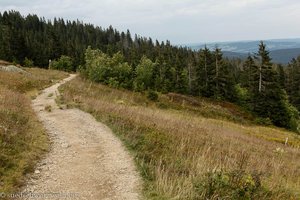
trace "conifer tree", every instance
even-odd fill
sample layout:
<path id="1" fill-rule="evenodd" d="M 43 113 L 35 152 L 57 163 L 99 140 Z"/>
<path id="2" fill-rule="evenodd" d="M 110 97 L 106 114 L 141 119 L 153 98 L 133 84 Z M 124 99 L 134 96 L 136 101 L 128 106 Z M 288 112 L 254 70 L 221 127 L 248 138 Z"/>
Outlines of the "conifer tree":
<path id="1" fill-rule="evenodd" d="M 300 110 L 300 55 L 297 59 L 293 59 L 289 65 L 288 64 L 287 73 L 286 86 L 288 93 L 290 97 L 291 103 Z"/>
<path id="2" fill-rule="evenodd" d="M 205 48 L 199 51 L 198 56 L 199 61 L 198 62 L 198 66 L 196 70 L 196 94 L 200 96 L 201 95 L 208 97 L 213 96 L 212 83 L 212 74 L 213 76 L 212 67 L 213 69 L 212 64 L 213 60 L 212 55 L 209 49 L 205 46 Z"/>
<path id="3" fill-rule="evenodd" d="M 258 89 L 259 81 L 259 73 L 258 68 L 255 64 L 254 59 L 249 55 L 243 65 L 243 69 L 241 73 L 241 86 L 247 88 L 249 92 L 254 93 L 256 93 Z"/>
<path id="4" fill-rule="evenodd" d="M 296 115 L 290 104 L 289 105 L 288 97 L 284 89 L 280 87 L 279 81 L 279 77 L 277 71 L 272 67 L 271 58 L 269 57 L 269 53 L 266 49 L 266 46 L 262 41 L 259 46 L 259 50 L 257 54 L 257 58 L 259 62 L 259 85 L 258 92 L 255 92 L 252 99 L 253 109 L 258 115 L 265 118 L 269 118 L 275 125 L 284 127 L 293 128 L 293 119 Z"/>

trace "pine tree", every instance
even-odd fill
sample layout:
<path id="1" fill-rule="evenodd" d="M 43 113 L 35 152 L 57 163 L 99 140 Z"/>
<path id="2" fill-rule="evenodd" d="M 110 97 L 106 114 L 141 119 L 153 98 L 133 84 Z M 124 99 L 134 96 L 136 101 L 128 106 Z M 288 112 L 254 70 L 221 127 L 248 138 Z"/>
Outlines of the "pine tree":
<path id="1" fill-rule="evenodd" d="M 288 93 L 290 97 L 291 102 L 299 111 L 300 109 L 300 55 L 297 59 L 293 59 L 287 68 L 287 75 L 286 86 Z"/>
<path id="2" fill-rule="evenodd" d="M 258 92 L 259 78 L 259 72 L 258 68 L 255 64 L 254 59 L 249 55 L 243 65 L 243 69 L 241 73 L 241 83 L 242 87 L 246 87 L 249 92 L 254 93 Z"/>
<path id="3" fill-rule="evenodd" d="M 205 48 L 199 51 L 198 56 L 199 61 L 198 62 L 198 66 L 196 70 L 196 94 L 200 96 L 201 95 L 208 97 L 213 96 L 212 84 L 213 74 L 213 68 L 212 64 L 213 60 L 212 55 L 209 49 L 205 46 Z"/>
<path id="4" fill-rule="evenodd" d="M 286 88 L 285 81 L 286 83 L 286 73 L 285 73 L 283 65 L 279 64 L 278 66 L 277 64 L 277 69 L 279 76 L 279 83 L 281 88 Z"/>
<path id="5" fill-rule="evenodd" d="M 220 81 L 220 69 L 222 66 L 222 53 L 220 48 L 216 47 L 214 53 L 213 51 L 214 59 L 214 67 L 215 65 L 214 78 L 213 77 L 215 85 L 214 94 L 215 98 L 219 98 L 220 96 L 220 85 L 219 87 Z"/>
<path id="6" fill-rule="evenodd" d="M 219 71 L 218 74 L 218 85 L 219 83 L 218 90 L 218 98 L 231 101 L 235 101 L 236 94 L 235 93 L 235 87 L 234 89 L 235 83 L 233 75 L 233 66 L 228 62 L 222 61 L 220 65 Z"/>
<path id="7" fill-rule="evenodd" d="M 288 101 L 288 97 L 284 89 L 280 87 L 279 81 L 279 77 L 277 71 L 272 67 L 271 58 L 269 57 L 269 53 L 266 49 L 266 46 L 262 41 L 259 46 L 259 50 L 257 54 L 257 58 L 259 62 L 259 84 L 258 91 L 254 93 L 252 101 L 253 111 L 259 115 L 260 117 L 269 118 L 275 125 L 283 127 L 292 128 L 292 123 L 294 115 L 295 116 Z"/>

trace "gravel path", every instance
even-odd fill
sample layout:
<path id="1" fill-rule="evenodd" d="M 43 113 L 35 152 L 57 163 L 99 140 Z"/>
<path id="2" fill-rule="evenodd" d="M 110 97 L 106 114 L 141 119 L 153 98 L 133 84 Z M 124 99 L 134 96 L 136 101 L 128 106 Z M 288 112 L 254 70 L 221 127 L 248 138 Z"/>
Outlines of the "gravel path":
<path id="1" fill-rule="evenodd" d="M 135 167 L 133 160 L 120 141 L 116 138 L 108 127 L 98 122 L 89 114 L 77 109 L 69 109 L 63 110 L 59 109 L 55 102 L 58 92 L 57 88 L 62 84 L 76 76 L 72 74 L 70 77 L 44 90 L 33 102 L 33 107 L 46 128 L 49 134 L 52 144 L 50 153 L 38 165 L 33 175 L 30 176 L 28 182 L 23 191 L 24 199 L 79 199 L 94 200 L 109 199 L 132 200 L 139 199 L 140 185 L 141 181 Z M 47 111 L 46 106 L 51 106 L 51 112 Z"/>

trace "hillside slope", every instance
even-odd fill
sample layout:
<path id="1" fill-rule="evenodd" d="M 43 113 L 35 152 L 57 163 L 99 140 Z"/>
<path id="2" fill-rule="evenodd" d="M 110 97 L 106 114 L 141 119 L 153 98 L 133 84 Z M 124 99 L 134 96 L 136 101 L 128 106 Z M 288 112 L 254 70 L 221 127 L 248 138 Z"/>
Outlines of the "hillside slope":
<path id="1" fill-rule="evenodd" d="M 39 91 L 45 87 L 54 83 L 65 77 L 67 73 L 50 70 L 46 70 L 34 68 L 18 68 L 17 72 L 12 72 L 15 70 L 8 72 L 0 70 L 0 194 L 6 194 L 16 192 L 23 183 L 24 177 L 27 173 L 32 172 L 36 163 L 44 154 L 48 150 L 49 144 L 48 138 L 42 124 L 39 122 L 37 117 L 33 111 L 31 105 L 31 98 L 35 98 Z M 0 65 L 4 66 L 11 65 L 11 63 L 1 61 Z M 13 68 L 16 69 L 15 65 Z"/>
<path id="2" fill-rule="evenodd" d="M 176 94 L 162 95 L 157 102 L 149 101 L 143 94 L 109 88 L 109 87 L 76 78 L 62 87 L 62 101 L 67 102 L 70 107 L 74 106 L 91 113 L 99 120 L 109 125 L 119 136 L 136 156 L 135 160 L 146 183 L 144 187 L 144 196 L 150 199 L 217 199 L 221 198 L 236 199 L 299 199 L 300 177 L 299 171 L 300 163 L 300 140 L 299 135 L 277 128 L 258 126 L 248 123 L 252 117 L 230 104 L 222 104 L 199 98 L 194 98 Z M 284 144 L 288 137 L 287 145 Z"/>
<path id="3" fill-rule="evenodd" d="M 300 48 L 294 48 L 292 49 L 283 49 L 275 50 L 270 52 L 270 56 L 272 57 L 274 62 L 279 63 L 287 64 L 288 63 L 294 58 L 296 59 L 299 55 L 300 57 Z"/>
<path id="4" fill-rule="evenodd" d="M 130 200 L 134 200 L 138 199 L 140 182 L 139 177 L 135 170 L 133 162 L 130 156 L 124 149 L 121 143 L 106 126 L 98 122 L 90 115 L 77 109 L 71 109 L 65 110 L 54 101 L 59 94 L 57 88 L 62 84 L 73 79 L 76 75 L 72 75 L 63 81 L 45 89 L 33 102 L 34 109 L 45 126 L 50 137 L 51 145 L 51 150 L 37 167 L 38 173 L 31 177 L 29 182 L 24 189 L 24 195 L 28 192 L 43 194 L 45 199 L 61 199 L 65 196 L 74 199 L 81 199 L 92 200 L 97 199 Z M 28 195 L 25 199 L 37 199 Z M 51 193 L 56 193 L 57 195 L 51 196 Z"/>

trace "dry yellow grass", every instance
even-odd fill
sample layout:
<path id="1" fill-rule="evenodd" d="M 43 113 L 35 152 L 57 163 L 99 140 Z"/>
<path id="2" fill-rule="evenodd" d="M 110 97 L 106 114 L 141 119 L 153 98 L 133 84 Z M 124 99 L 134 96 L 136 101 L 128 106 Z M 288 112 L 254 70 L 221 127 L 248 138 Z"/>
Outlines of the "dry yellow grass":
<path id="1" fill-rule="evenodd" d="M 4 72 L 0 71 L 0 192 L 8 193 L 15 192 L 22 183 L 25 174 L 32 170 L 36 162 L 48 148 L 48 139 L 42 125 L 38 120 L 30 105 L 31 104 L 30 97 L 32 97 L 41 89 L 67 76 L 67 74 L 62 72 L 39 69 L 25 69 L 31 74 L 23 74 L 11 72 Z"/>
<path id="2" fill-rule="evenodd" d="M 19 92 L 28 94 L 29 96 L 34 97 L 38 92 L 40 90 L 46 87 L 51 85 L 67 76 L 67 73 L 59 71 L 53 70 L 49 70 L 37 68 L 22 68 L 26 71 L 30 73 L 29 74 L 25 74 L 12 72 L 8 72 L 0 71 L 0 83 L 1 87 L 6 87 L 11 90 Z"/>
<path id="3" fill-rule="evenodd" d="M 113 89 L 99 84 L 91 83 L 77 78 L 61 88 L 63 95 L 63 100 L 72 105 L 92 113 L 100 120 L 110 125 L 136 156 L 136 161 L 145 179 L 145 196 L 150 199 L 286 199 L 295 199 L 300 198 L 300 153 L 299 148 L 300 140 L 298 135 L 281 129 L 236 123 L 231 121 L 217 119 L 219 112 L 222 119 L 226 110 L 216 111 L 213 118 L 208 118 L 201 116 L 202 111 L 197 112 L 199 105 L 191 109 L 176 108 L 172 102 L 162 101 L 165 105 L 161 108 L 161 102 L 154 103 L 149 101 L 141 94 Z M 289 141 L 287 147 L 283 144 L 287 136 Z M 211 105 L 206 101 L 207 106 L 215 107 Z"/>

